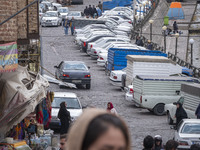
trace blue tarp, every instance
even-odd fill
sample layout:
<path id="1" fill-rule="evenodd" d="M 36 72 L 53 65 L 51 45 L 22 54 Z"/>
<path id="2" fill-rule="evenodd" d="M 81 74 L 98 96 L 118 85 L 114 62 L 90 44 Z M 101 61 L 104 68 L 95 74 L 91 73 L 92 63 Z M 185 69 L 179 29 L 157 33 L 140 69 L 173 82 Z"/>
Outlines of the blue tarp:
<path id="1" fill-rule="evenodd" d="M 170 8 L 168 12 L 168 15 L 167 15 L 169 18 L 169 20 L 173 20 L 184 19 L 185 17 L 184 18 L 184 13 L 182 9 L 183 8 Z"/>
<path id="2" fill-rule="evenodd" d="M 112 9 L 118 6 L 124 7 L 125 6 L 131 6 L 132 4 L 132 0 L 113 0 L 111 1 L 107 1 L 103 2 L 103 11 Z"/>

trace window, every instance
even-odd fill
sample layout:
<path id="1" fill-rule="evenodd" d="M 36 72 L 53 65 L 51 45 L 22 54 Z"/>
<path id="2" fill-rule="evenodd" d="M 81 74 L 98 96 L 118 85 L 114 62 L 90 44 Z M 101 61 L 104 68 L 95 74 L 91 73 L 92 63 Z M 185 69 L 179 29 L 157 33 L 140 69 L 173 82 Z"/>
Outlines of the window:
<path id="1" fill-rule="evenodd" d="M 62 102 L 66 102 L 67 106 L 67 108 L 74 109 L 81 109 L 80 105 L 77 99 L 78 98 L 74 98 L 62 97 L 54 97 L 54 99 L 51 105 L 52 105 L 52 107 L 56 108 L 60 108 L 60 103 Z"/>
<path id="2" fill-rule="evenodd" d="M 185 125 L 184 123 L 183 129 L 182 127 L 181 133 L 188 134 L 200 134 L 200 124 L 196 123 L 186 123 Z"/>
<path id="3" fill-rule="evenodd" d="M 64 69 L 69 70 L 87 70 L 86 66 L 85 65 L 80 63 L 81 64 L 71 64 L 68 63 L 64 64 Z"/>

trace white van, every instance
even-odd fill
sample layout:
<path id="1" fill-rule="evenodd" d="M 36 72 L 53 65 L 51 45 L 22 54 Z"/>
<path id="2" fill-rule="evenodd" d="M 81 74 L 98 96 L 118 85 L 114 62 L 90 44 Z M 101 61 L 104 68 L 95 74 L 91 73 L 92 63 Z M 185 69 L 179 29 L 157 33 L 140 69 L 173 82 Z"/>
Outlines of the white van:
<path id="1" fill-rule="evenodd" d="M 190 84 L 182 84 L 181 87 L 181 97 L 178 102 L 182 103 L 185 110 L 187 112 L 188 118 L 196 118 L 195 113 L 196 109 L 198 106 L 200 102 L 200 84 L 194 83 Z M 176 118 L 174 118 L 176 111 L 176 105 L 175 105 L 172 103 L 170 104 L 165 105 L 165 110 L 167 114 L 167 120 L 168 124 L 172 124 L 176 122 Z"/>
<path id="2" fill-rule="evenodd" d="M 176 102 L 180 99 L 181 95 L 180 96 L 181 84 L 189 82 L 192 83 L 194 82 L 192 78 L 188 77 L 167 76 L 146 76 L 142 75 L 140 76 L 136 76 L 136 77 L 133 81 L 133 100 L 136 104 L 142 107 L 154 112 L 154 114 L 158 115 L 162 115 L 165 113 L 164 108 L 165 104 Z"/>

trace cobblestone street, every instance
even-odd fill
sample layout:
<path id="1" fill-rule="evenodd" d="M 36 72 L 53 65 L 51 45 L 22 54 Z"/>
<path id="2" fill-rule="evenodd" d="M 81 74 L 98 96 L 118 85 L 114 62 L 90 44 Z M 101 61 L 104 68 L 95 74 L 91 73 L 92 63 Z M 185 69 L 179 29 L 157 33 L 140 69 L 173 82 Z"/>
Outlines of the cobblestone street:
<path id="1" fill-rule="evenodd" d="M 103 68 L 97 66 L 96 60 L 92 59 L 84 53 L 81 53 L 78 47 L 74 44 L 73 39 L 74 37 L 70 35 L 64 37 L 64 32 L 61 26 L 53 28 L 42 28 L 42 32 L 43 42 L 42 44 L 43 48 L 43 53 L 44 67 L 54 74 L 54 66 L 61 62 L 63 60 L 75 60 L 84 61 L 87 65 L 91 67 L 92 84 L 90 90 L 85 89 L 84 87 L 80 87 L 77 89 L 70 89 L 66 88 L 61 90 L 58 85 L 51 84 L 50 90 L 55 91 L 69 92 L 73 92 L 77 94 L 83 106 L 86 105 L 106 109 L 107 104 L 110 100 L 114 105 L 120 116 L 125 119 L 128 124 L 131 133 L 132 141 L 132 149 L 137 150 L 142 149 L 142 141 L 146 135 L 150 135 L 154 136 L 158 134 L 162 136 L 165 144 L 168 139 L 173 139 L 174 132 L 167 123 L 166 116 L 156 116 L 149 112 L 148 110 L 137 108 L 130 102 L 126 101 L 124 96 L 125 94 L 120 89 L 113 86 L 109 83 L 109 78 L 105 74 Z"/>

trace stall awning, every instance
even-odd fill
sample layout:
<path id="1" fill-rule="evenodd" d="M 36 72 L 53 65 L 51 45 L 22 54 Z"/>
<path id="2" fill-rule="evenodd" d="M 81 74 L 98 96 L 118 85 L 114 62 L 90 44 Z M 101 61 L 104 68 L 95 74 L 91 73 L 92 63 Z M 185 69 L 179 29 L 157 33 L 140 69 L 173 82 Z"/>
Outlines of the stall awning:
<path id="1" fill-rule="evenodd" d="M 28 72 L 27 67 L 18 66 L 18 69 L 14 72 L 0 74 L 0 133 L 6 133 L 8 130 L 21 121 L 29 114 L 34 111 L 36 106 L 42 99 L 42 98 L 46 97 L 46 89 L 48 88 L 49 84 L 47 80 L 39 74 Z"/>

